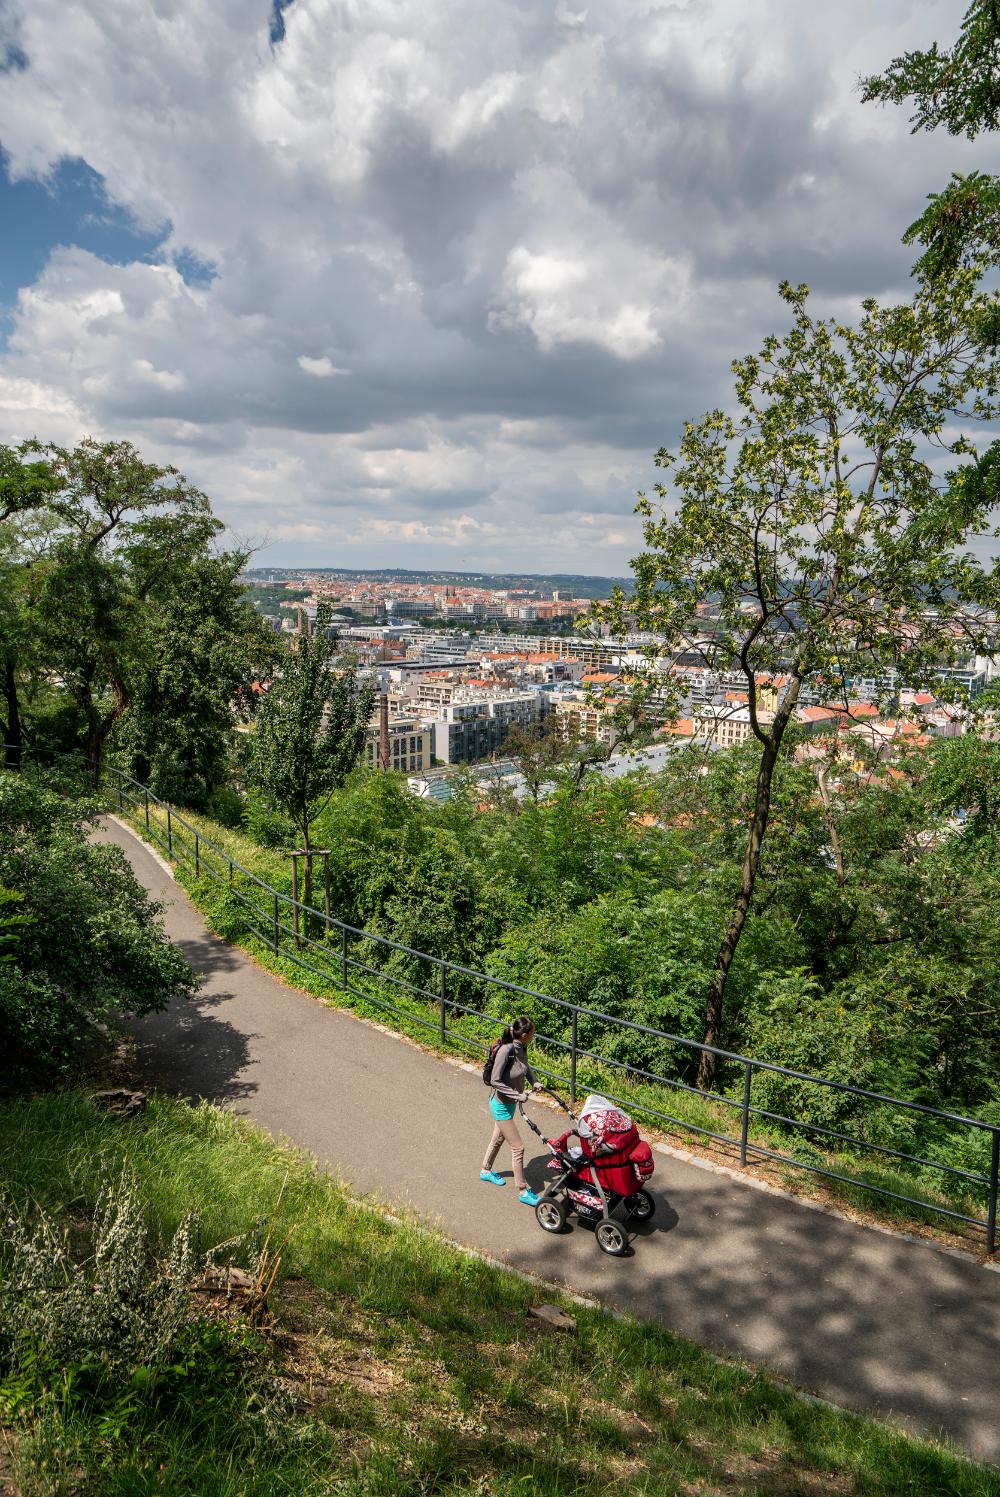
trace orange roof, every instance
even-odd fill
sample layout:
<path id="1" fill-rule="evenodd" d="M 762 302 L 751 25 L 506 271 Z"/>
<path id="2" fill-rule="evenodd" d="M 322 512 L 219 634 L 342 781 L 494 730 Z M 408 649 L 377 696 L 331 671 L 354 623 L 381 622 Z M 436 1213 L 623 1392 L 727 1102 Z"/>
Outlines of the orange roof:
<path id="1" fill-rule="evenodd" d="M 934 703 L 937 699 L 931 694 L 926 692 L 915 695 L 913 699 L 913 705 L 918 706 L 925 706 Z"/>
<path id="2" fill-rule="evenodd" d="M 695 736 L 695 721 L 691 718 L 680 718 L 675 721 L 666 724 L 659 730 L 660 734 L 674 734 L 686 736 Z"/>
<path id="3" fill-rule="evenodd" d="M 836 719 L 839 714 L 833 709 L 816 706 L 802 708 L 799 715 L 801 720 L 811 722 Z"/>
<path id="4" fill-rule="evenodd" d="M 749 700 L 748 694 L 739 692 L 727 692 L 725 698 L 726 702 L 731 703 L 738 703 L 747 704 Z"/>
<path id="5" fill-rule="evenodd" d="M 877 718 L 881 715 L 879 708 L 874 704 L 858 702 L 850 704 L 846 711 L 839 710 L 838 715 L 848 719 L 856 720 L 862 718 Z"/>
<path id="6" fill-rule="evenodd" d="M 583 684 L 611 684 L 619 681 L 620 677 L 614 673 L 604 672 L 595 672 L 584 675 L 582 678 Z"/>

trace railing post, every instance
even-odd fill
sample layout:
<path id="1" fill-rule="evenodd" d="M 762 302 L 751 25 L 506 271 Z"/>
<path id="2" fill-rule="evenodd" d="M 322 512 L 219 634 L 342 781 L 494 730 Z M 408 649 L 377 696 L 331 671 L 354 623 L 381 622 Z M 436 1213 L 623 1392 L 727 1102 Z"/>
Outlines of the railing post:
<path id="1" fill-rule="evenodd" d="M 196 878 L 200 878 L 200 841 L 199 834 L 196 830 L 195 835 L 195 868 Z"/>
<path id="2" fill-rule="evenodd" d="M 574 1006 L 572 1016 L 570 1071 L 570 1089 L 571 1103 L 575 1105 L 577 1093 L 578 1030 L 578 1010 Z"/>
<path id="3" fill-rule="evenodd" d="M 342 924 L 341 929 L 341 952 L 342 974 L 342 986 L 346 993 L 348 986 L 348 966 L 347 929 Z"/>
<path id="4" fill-rule="evenodd" d="M 229 886 L 233 887 L 233 880 L 234 876 L 232 859 L 228 859 L 228 876 Z"/>
<path id="5" fill-rule="evenodd" d="M 300 947 L 300 917 L 299 894 L 298 853 L 294 852 L 291 855 L 292 873 L 293 919 L 294 938 L 296 947 Z"/>
<path id="6" fill-rule="evenodd" d="M 447 969 L 443 961 L 440 965 L 440 1038 L 443 1046 L 447 1041 L 446 1018 L 446 973 Z"/>
<path id="7" fill-rule="evenodd" d="M 123 801 L 121 779 L 117 778 L 116 782 L 117 798 L 118 811 L 120 815 L 123 808 Z"/>
<path id="8" fill-rule="evenodd" d="M 279 951 L 279 927 L 278 904 L 278 896 L 276 892 L 273 896 L 273 948 L 276 955 Z"/>
<path id="9" fill-rule="evenodd" d="M 988 1216 L 987 1225 L 987 1253 L 992 1254 L 997 1250 L 997 1232 L 998 1177 L 1000 1177 L 1000 1129 L 994 1128 L 992 1134 Z"/>
<path id="10" fill-rule="evenodd" d="M 752 1069 L 748 1061 L 744 1066 L 744 1079 L 741 1130 L 740 1155 L 740 1165 L 745 1167 L 747 1160 L 747 1147 L 750 1109 Z"/>
<path id="11" fill-rule="evenodd" d="M 148 835 L 150 828 L 149 805 L 149 790 L 144 788 L 145 816 L 145 827 Z"/>
<path id="12" fill-rule="evenodd" d="M 168 844 L 168 854 L 172 859 L 172 829 L 171 808 L 170 803 L 167 803 L 167 822 Z"/>

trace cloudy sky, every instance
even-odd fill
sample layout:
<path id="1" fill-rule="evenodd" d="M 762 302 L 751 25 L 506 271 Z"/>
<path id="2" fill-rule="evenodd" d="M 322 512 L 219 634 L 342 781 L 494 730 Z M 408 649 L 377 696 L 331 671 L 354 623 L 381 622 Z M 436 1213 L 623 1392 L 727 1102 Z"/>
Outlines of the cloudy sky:
<path id="1" fill-rule="evenodd" d="M 797 0 L 67 0 L 0 0 L 0 216 L 0 440 L 125 435 L 205 488 L 238 539 L 260 544 L 259 563 L 624 572 L 639 540 L 633 494 L 652 479 L 651 452 L 675 441 L 680 421 L 729 398 L 729 360 L 784 324 L 775 283 L 801 279 L 842 311 L 863 295 L 905 294 L 910 256 L 898 239 L 927 194 L 972 160 L 971 147 L 942 136 L 910 137 L 904 113 L 860 105 L 856 80 L 906 48 L 953 37 L 966 0 L 840 0 L 826 7 Z"/>

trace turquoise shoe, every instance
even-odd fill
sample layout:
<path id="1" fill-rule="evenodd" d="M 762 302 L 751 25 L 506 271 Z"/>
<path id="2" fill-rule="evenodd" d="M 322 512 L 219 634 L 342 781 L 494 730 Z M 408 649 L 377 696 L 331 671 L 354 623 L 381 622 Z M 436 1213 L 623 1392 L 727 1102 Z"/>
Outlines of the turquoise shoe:
<path id="1" fill-rule="evenodd" d="M 535 1207 L 539 1202 L 540 1196 L 529 1188 L 527 1188 L 519 1194 L 519 1201 L 522 1203 L 531 1207 Z"/>
<path id="2" fill-rule="evenodd" d="M 503 1176 L 493 1171 L 482 1170 L 480 1173 L 480 1179 L 485 1182 L 498 1186 L 504 1186 L 506 1182 Z"/>

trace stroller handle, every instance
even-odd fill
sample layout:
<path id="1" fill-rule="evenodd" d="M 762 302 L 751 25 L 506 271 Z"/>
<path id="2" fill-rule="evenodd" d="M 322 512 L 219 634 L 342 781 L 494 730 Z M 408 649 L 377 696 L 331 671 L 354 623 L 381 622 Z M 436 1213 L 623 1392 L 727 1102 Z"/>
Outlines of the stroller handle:
<path id="1" fill-rule="evenodd" d="M 576 1116 L 558 1093 L 552 1089 L 543 1085 L 538 1089 L 553 1099 L 564 1112 L 575 1121 L 577 1120 Z"/>

